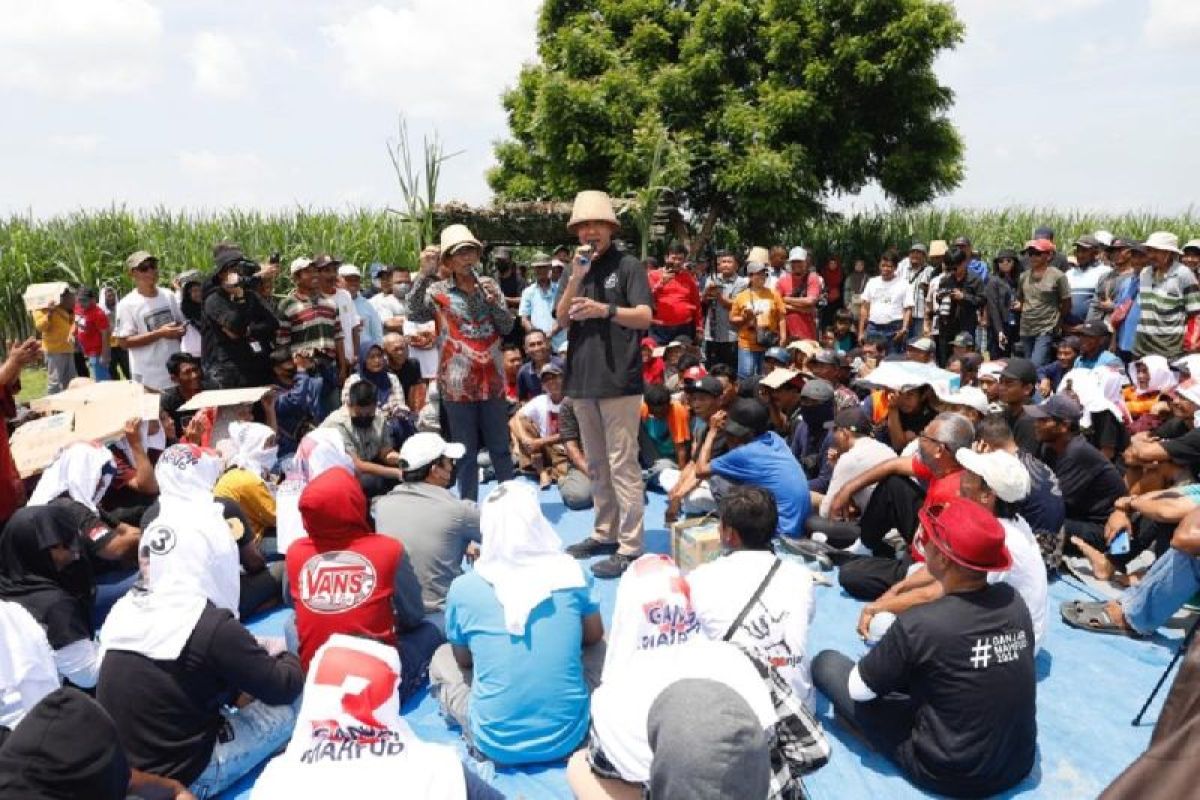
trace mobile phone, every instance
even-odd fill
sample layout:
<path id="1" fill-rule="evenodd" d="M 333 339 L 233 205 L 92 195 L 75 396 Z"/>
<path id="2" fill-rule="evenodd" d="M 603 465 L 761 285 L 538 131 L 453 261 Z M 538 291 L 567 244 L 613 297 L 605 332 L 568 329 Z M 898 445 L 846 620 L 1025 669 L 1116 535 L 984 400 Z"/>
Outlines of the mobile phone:
<path id="1" fill-rule="evenodd" d="M 1112 555 L 1124 555 L 1129 553 L 1131 548 L 1128 529 L 1123 529 L 1116 534 L 1110 543 L 1108 549 L 1108 553 Z"/>

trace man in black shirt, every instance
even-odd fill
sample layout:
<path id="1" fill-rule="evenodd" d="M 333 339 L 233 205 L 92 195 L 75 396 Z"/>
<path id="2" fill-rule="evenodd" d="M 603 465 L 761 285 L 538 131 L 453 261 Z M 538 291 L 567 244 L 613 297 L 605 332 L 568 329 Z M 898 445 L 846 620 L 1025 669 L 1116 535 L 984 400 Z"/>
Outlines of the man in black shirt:
<path id="1" fill-rule="evenodd" d="M 645 270 L 634 255 L 621 253 L 611 242 L 619 224 L 607 194 L 597 191 L 582 191 L 576 198 L 568 228 L 581 242 L 556 303 L 556 319 L 569 330 L 565 394 L 572 398 L 593 485 L 596 520 L 592 536 L 566 550 L 578 559 L 609 553 L 610 557 L 592 568 L 596 577 L 615 578 L 643 552 L 644 491 L 638 459 L 638 437 L 643 386 L 640 341 L 652 318 L 653 300 Z"/>
<path id="2" fill-rule="evenodd" d="M 502 246 L 494 249 L 492 253 L 492 260 L 497 272 L 497 280 L 505 300 L 505 304 L 515 317 L 519 309 L 521 295 L 526 285 L 513 259 L 512 250 L 508 247 Z M 505 344 L 514 344 L 520 348 L 524 334 L 524 329 L 522 325 L 516 324 L 509 333 L 503 336 Z"/>
<path id="3" fill-rule="evenodd" d="M 1034 389 L 1038 379 L 1037 370 L 1032 361 L 1022 358 L 1010 358 L 999 376 L 999 401 L 1005 405 L 1004 414 L 1018 447 L 1025 452 L 1037 455 L 1039 447 L 1033 418 L 1025 413 L 1026 407 L 1032 402 Z"/>
<path id="4" fill-rule="evenodd" d="M 1071 397 L 1059 394 L 1052 397 L 1040 406 L 1030 406 L 1025 414 L 1035 420 L 1037 439 L 1043 444 L 1039 458 L 1056 473 L 1066 508 L 1064 528 L 1068 537 L 1079 536 L 1094 547 L 1102 549 L 1107 547 L 1104 535 L 1105 522 L 1113 510 L 1117 499 L 1126 493 L 1126 487 L 1116 467 L 1079 434 L 1079 421 L 1084 411 Z"/>
<path id="5" fill-rule="evenodd" d="M 861 733 L 876 750 L 900 767 L 911 781 L 923 790 L 954 797 L 973 797 L 1002 793 L 1019 783 L 1033 767 L 1036 749 L 1036 679 L 1033 629 L 1030 614 L 1016 590 L 1006 583 L 988 584 L 987 571 L 1005 571 L 1012 564 L 1001 525 L 982 506 L 961 497 L 920 511 L 926 567 L 945 592 L 944 597 L 901 613 L 883 637 L 857 665 L 841 652 L 823 651 L 812 661 L 813 684 L 831 700 L 839 719 Z"/>
<path id="6" fill-rule="evenodd" d="M 937 341 L 939 364 L 945 364 L 951 354 L 952 343 L 957 335 L 964 332 L 972 334 L 977 326 L 979 309 L 984 305 L 983 286 L 981 280 L 968 269 L 971 258 L 969 248 L 954 246 L 947 253 L 945 264 L 947 271 L 941 276 L 934 298 L 934 312 L 939 318 Z"/>
<path id="7" fill-rule="evenodd" d="M 263 302 L 257 291 L 261 279 L 256 276 L 257 265 L 245 259 L 239 251 L 223 251 L 217 258 L 216 271 L 206 291 L 203 307 L 202 354 L 205 373 L 219 388 L 234 388 L 269 384 L 272 378 L 269 357 L 279 322 L 275 315 Z"/>

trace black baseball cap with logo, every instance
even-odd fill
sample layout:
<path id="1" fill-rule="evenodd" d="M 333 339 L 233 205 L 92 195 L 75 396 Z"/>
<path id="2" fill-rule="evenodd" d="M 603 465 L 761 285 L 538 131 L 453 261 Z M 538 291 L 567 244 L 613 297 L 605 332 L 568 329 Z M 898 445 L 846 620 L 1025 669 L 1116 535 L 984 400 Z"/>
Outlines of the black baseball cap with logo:
<path id="1" fill-rule="evenodd" d="M 725 431 L 730 435 L 741 438 L 754 438 L 766 432 L 769 427 L 769 415 L 766 406 L 756 399 L 746 398 L 740 398 L 734 402 L 728 410 Z"/>
<path id="2" fill-rule="evenodd" d="M 826 429 L 843 429 L 848 430 L 858 435 L 871 435 L 872 427 L 869 419 L 863 410 L 859 407 L 850 407 L 838 412 L 833 420 L 825 423 Z"/>

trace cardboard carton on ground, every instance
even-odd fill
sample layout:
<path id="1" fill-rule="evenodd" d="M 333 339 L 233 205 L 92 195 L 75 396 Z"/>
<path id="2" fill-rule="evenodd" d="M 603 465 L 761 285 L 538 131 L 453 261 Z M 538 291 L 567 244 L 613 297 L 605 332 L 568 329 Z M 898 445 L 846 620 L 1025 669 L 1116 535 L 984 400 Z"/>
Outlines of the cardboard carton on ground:
<path id="1" fill-rule="evenodd" d="M 671 530 L 671 554 L 681 572 L 685 574 L 699 566 L 715 559 L 721 555 L 721 548 L 718 519 L 709 517 L 686 519 L 673 524 Z"/>

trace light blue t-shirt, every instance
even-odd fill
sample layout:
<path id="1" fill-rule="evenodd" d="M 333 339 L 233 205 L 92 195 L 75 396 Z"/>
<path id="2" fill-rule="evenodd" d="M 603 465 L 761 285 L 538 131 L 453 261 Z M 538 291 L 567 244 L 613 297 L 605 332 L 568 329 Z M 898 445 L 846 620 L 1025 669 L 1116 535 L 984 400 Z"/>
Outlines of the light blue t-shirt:
<path id="1" fill-rule="evenodd" d="M 523 637 L 509 634 L 504 625 L 504 613 L 490 584 L 472 571 L 453 580 L 446 598 L 445 631 L 449 643 L 470 649 L 474 662 L 469 711 L 471 734 L 475 744 L 484 755 L 502 765 L 517 765 L 559 760 L 568 757 L 586 736 L 590 718 L 589 694 L 582 666 L 582 618 L 599 610 L 591 575 L 584 569 L 586 583 L 584 587 L 555 591 L 531 612 Z"/>
<path id="2" fill-rule="evenodd" d="M 363 294 L 359 293 L 354 299 L 355 309 L 363 324 L 360 339 L 361 343 L 374 342 L 381 342 L 384 335 L 383 325 L 377 310 Z"/>
<path id="3" fill-rule="evenodd" d="M 775 496 L 778 510 L 778 534 L 794 538 L 800 535 L 811 508 L 808 481 L 802 469 L 782 438 L 773 432 L 767 432 L 758 438 L 731 450 L 712 461 L 710 465 L 713 473 L 735 483 L 760 487 L 768 490 Z"/>

